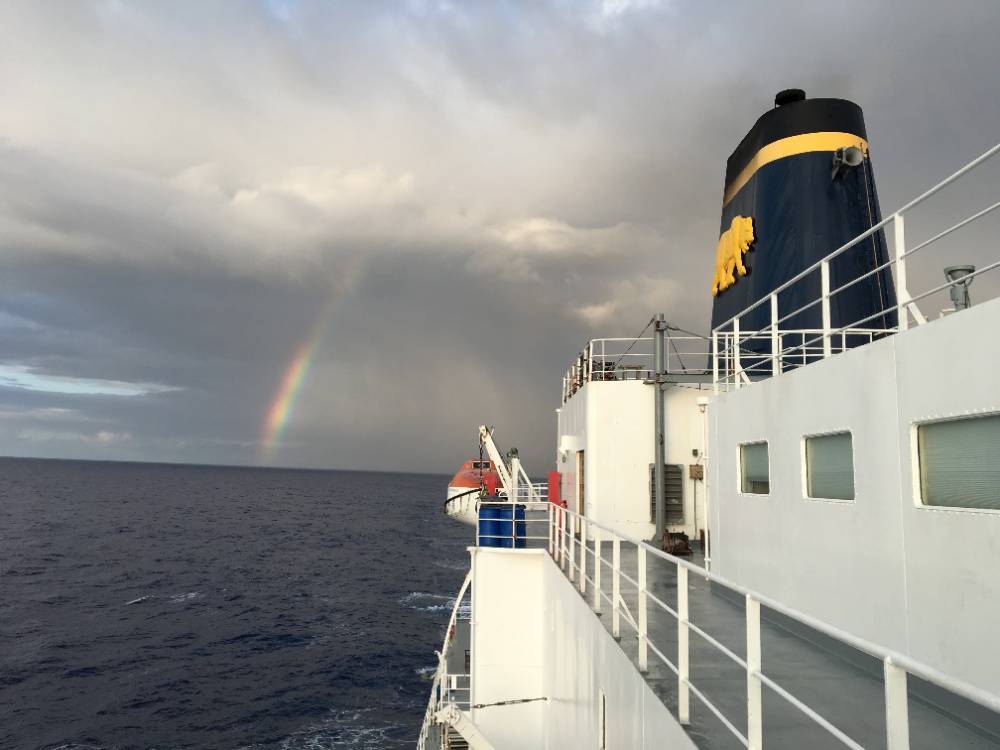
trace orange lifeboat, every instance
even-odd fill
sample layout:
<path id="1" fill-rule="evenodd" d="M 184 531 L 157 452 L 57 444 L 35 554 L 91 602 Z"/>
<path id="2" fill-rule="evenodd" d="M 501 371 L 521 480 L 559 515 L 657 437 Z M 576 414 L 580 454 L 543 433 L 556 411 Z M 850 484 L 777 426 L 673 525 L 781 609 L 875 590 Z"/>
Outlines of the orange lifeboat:
<path id="1" fill-rule="evenodd" d="M 500 477 L 490 459 L 468 459 L 450 480 L 447 490 L 447 501 L 445 507 L 447 515 L 472 525 L 476 524 L 478 505 L 481 496 L 497 496 L 502 488 Z"/>

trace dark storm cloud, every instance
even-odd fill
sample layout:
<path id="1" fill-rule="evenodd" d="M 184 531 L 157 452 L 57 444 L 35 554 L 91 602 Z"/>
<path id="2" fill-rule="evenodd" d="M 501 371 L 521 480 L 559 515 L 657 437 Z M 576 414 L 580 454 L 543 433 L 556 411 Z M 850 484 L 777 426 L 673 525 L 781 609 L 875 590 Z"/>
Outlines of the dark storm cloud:
<path id="1" fill-rule="evenodd" d="M 0 7 L 0 364 L 42 375 L 147 384 L 145 395 L 65 394 L 0 386 L 0 454 L 251 463 L 260 459 L 263 419 L 289 363 L 324 318 L 317 352 L 274 460 L 282 464 L 447 471 L 475 449 L 475 425 L 489 421 L 538 473 L 550 463 L 561 374 L 588 337 L 636 334 L 655 310 L 688 329 L 706 330 L 724 159 L 781 87 L 800 85 L 812 94 L 853 98 L 865 107 L 884 210 L 898 205 L 998 141 L 996 15 L 992 2 L 879 8 L 869 4 L 688 4 L 646 1 L 483 3 L 314 3 L 274 1 L 265 3 L 7 3 Z M 982 262 L 989 233 L 967 239 L 961 260 Z M 979 206 L 996 181 L 988 176 L 968 195 Z M 946 203 L 926 226 L 952 216 Z"/>

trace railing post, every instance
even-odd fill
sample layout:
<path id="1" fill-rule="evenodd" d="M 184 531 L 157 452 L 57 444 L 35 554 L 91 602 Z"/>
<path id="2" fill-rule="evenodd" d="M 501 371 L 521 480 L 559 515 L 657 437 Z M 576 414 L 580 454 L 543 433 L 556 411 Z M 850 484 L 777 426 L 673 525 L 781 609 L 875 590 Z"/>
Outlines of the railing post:
<path id="1" fill-rule="evenodd" d="M 601 555 L 601 528 L 595 527 L 593 533 L 593 543 L 595 564 L 594 573 L 594 577 L 593 608 L 596 613 L 600 614 L 602 606 L 601 595 L 601 577 L 603 565 Z"/>
<path id="2" fill-rule="evenodd" d="M 519 488 L 520 460 L 516 457 L 511 458 L 511 469 L 510 476 L 511 482 L 509 502 L 516 505 L 518 500 Z M 512 505 L 511 508 L 511 518 L 513 523 L 515 512 L 515 505 Z M 516 526 L 512 525 L 511 530 L 512 536 L 515 535 Z"/>
<path id="3" fill-rule="evenodd" d="M 689 677 L 689 641 L 688 570 L 684 566 L 677 565 L 677 587 L 678 597 L 677 601 L 678 623 L 678 719 L 681 724 L 688 724 L 690 720 L 690 712 L 689 691 L 687 681 Z"/>
<path id="4" fill-rule="evenodd" d="M 740 326 L 739 315 L 733 319 L 733 350 L 732 354 L 733 358 L 734 386 L 738 390 L 741 386 L 740 378 L 742 371 L 740 360 Z"/>
<path id="5" fill-rule="evenodd" d="M 884 660 L 884 675 L 886 716 L 887 750 L 908 750 L 909 746 L 907 675 L 906 671 L 897 666 L 887 656 Z"/>
<path id="6" fill-rule="evenodd" d="M 718 346 L 718 334 L 716 330 L 712 330 L 712 357 L 713 379 L 713 393 L 717 395 L 718 393 L 719 367 L 719 360 L 720 354 Z"/>
<path id="7" fill-rule="evenodd" d="M 587 520 L 582 518 L 580 526 L 580 553 L 579 576 L 579 588 L 581 595 L 586 595 L 586 583 L 587 579 L 586 575 L 587 567 L 587 528 L 588 524 Z"/>
<path id="8" fill-rule="evenodd" d="M 560 508 L 561 514 L 561 563 L 563 571 L 567 573 L 567 557 L 568 559 L 567 541 L 568 521 L 566 508 Z"/>
<path id="9" fill-rule="evenodd" d="M 826 358 L 832 355 L 831 336 L 832 321 L 831 314 L 830 285 L 830 275 L 829 260 L 823 260 L 820 267 L 821 275 L 821 301 L 823 336 L 823 357 Z"/>
<path id="10" fill-rule="evenodd" d="M 620 546 L 619 535 L 612 533 L 612 564 L 613 570 L 612 593 L 612 633 L 615 640 L 620 639 L 620 569 L 621 565 Z"/>
<path id="11" fill-rule="evenodd" d="M 747 636 L 746 651 L 747 673 L 747 734 L 749 750 L 762 750 L 762 685 L 758 676 L 762 668 L 760 630 L 760 604 L 748 594 L 746 598 L 746 626 Z"/>
<path id="12" fill-rule="evenodd" d="M 908 318 L 907 305 L 909 298 L 907 283 L 905 249 L 905 227 L 903 214 L 897 213 L 893 217 L 894 239 L 894 246 L 896 265 L 894 276 L 898 309 L 898 326 L 901 331 L 907 330 L 909 322 Z"/>
<path id="13" fill-rule="evenodd" d="M 550 501 L 547 505 L 548 535 L 548 548 L 550 556 L 557 560 L 555 555 L 554 532 L 554 526 L 553 522 L 554 518 L 553 505 Z"/>
<path id="14" fill-rule="evenodd" d="M 647 635 L 647 605 L 646 588 L 647 584 L 646 561 L 646 549 L 641 545 L 637 545 L 638 599 L 638 656 L 639 668 L 641 672 L 648 672 Z"/>
<path id="15" fill-rule="evenodd" d="M 568 569 L 567 574 L 570 582 L 575 582 L 575 533 L 569 528 L 567 528 L 568 545 L 567 556 Z M 570 519 L 574 521 L 573 526 L 576 526 L 576 519 Z"/>
<path id="16" fill-rule="evenodd" d="M 781 373 L 781 356 L 778 326 L 779 315 L 777 294 L 770 294 L 771 329 L 772 370 L 772 376 Z"/>

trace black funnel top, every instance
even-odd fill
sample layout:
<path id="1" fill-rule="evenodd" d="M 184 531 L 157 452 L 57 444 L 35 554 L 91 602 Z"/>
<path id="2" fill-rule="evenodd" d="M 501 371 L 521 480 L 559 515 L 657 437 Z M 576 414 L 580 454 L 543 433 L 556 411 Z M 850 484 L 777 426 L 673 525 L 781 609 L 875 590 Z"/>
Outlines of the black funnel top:
<path id="1" fill-rule="evenodd" d="M 782 90 L 775 95 L 775 107 L 780 107 L 784 105 L 803 100 L 806 98 L 805 90 L 794 88 Z"/>

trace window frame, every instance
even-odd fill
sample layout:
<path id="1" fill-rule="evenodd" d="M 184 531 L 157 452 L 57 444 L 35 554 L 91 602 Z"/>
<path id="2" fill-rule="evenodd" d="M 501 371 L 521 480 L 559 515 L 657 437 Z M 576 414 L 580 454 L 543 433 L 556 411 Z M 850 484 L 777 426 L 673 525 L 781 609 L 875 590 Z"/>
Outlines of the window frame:
<path id="1" fill-rule="evenodd" d="M 848 427 L 803 435 L 800 440 L 801 484 L 802 496 L 805 501 L 838 504 L 856 504 L 858 495 L 856 449 L 853 437 L 853 431 Z M 853 497 L 849 499 L 815 496 L 809 495 L 809 466 L 807 444 L 810 439 L 829 437 L 844 434 L 849 435 L 851 444 L 851 461 Z"/>
<path id="2" fill-rule="evenodd" d="M 771 495 L 771 487 L 772 465 L 770 447 L 770 441 L 765 438 L 754 438 L 736 443 L 737 473 L 736 477 L 737 489 L 737 493 L 742 496 L 758 498 L 769 498 Z M 760 444 L 766 445 L 767 451 L 768 493 L 763 493 L 747 492 L 743 490 L 743 481 L 744 477 L 743 468 L 743 446 L 761 445 Z"/>
<path id="3" fill-rule="evenodd" d="M 1000 508 L 976 508 L 961 506 L 930 505 L 923 501 L 919 439 L 919 428 L 925 425 L 968 420 L 990 417 L 1000 417 L 1000 410 L 992 409 L 988 410 L 964 412 L 947 415 L 913 419 L 910 424 L 910 457 L 911 479 L 911 494 L 914 507 L 920 510 L 928 512 L 970 514 L 1000 516 Z"/>

